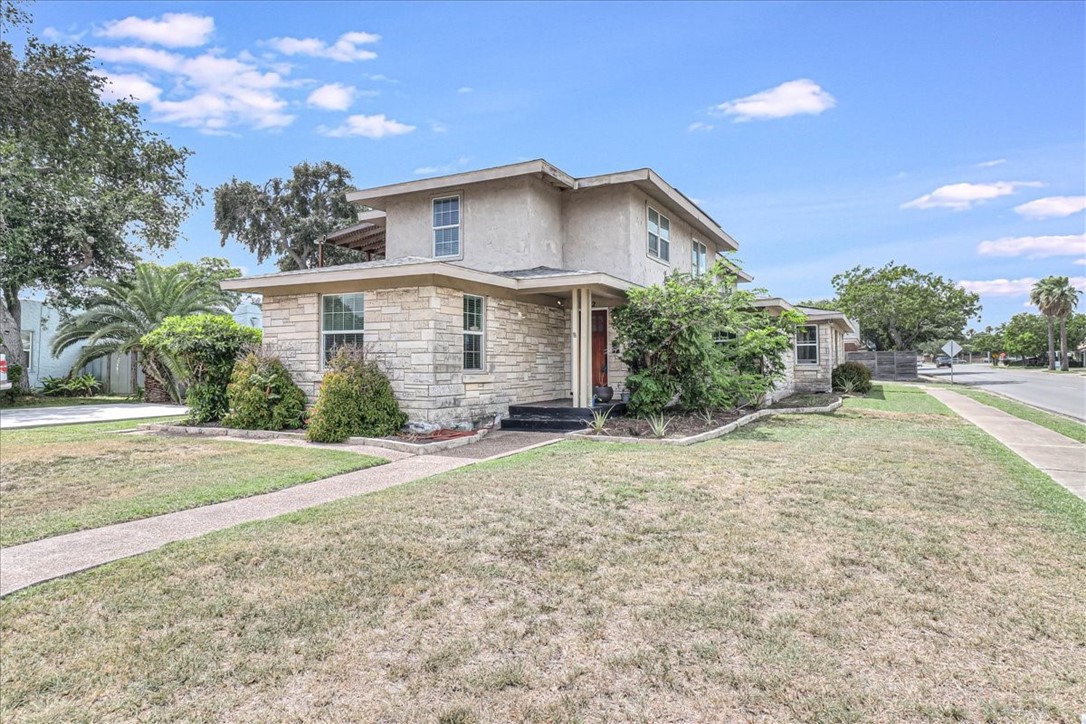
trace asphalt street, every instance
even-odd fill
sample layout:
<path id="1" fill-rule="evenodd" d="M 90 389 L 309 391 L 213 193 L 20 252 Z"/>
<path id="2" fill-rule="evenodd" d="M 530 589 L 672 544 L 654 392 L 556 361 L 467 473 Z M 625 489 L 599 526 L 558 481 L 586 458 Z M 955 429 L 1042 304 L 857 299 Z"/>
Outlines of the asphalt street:
<path id="1" fill-rule="evenodd" d="M 1060 413 L 1086 423 L 1086 375 L 1073 371 L 1069 373 L 1052 373 L 1039 369 L 997 368 L 981 363 L 955 365 L 953 372 L 953 383 L 998 393 L 1045 410 Z M 946 382 L 951 382 L 951 370 L 947 368 L 937 369 L 930 365 L 924 365 L 919 369 L 920 374 Z"/>

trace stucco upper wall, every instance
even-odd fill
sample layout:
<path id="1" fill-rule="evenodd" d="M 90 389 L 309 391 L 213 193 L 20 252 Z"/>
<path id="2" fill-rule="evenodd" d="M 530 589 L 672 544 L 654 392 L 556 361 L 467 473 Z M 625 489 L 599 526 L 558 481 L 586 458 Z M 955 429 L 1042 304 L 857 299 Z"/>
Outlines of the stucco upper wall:
<path id="1" fill-rule="evenodd" d="M 567 268 L 584 270 L 603 271 L 629 281 L 641 282 L 631 276 L 630 192 L 628 187 L 617 185 L 563 193 L 562 235 L 564 240 L 564 262 Z"/>
<path id="2" fill-rule="evenodd" d="M 458 195 L 461 200 L 461 255 L 457 260 L 465 266 L 484 271 L 500 271 L 545 266 L 560 268 L 563 264 L 561 230 L 562 205 L 560 192 L 537 178 L 525 176 L 436 191 L 416 193 L 390 198 L 385 209 L 387 217 L 386 256 L 392 258 L 412 256 L 433 257 L 432 203 L 434 199 Z"/>

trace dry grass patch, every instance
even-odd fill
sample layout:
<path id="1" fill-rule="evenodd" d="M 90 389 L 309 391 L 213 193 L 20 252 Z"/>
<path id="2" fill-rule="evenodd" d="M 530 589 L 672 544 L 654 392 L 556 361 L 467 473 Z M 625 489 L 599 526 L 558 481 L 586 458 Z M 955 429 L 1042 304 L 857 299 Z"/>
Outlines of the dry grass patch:
<path id="1" fill-rule="evenodd" d="M 979 432 L 939 410 L 883 390 L 882 411 L 848 408 L 834 416 L 782 416 L 719 440 L 686 448 L 563 443 L 402 487 L 228 531 L 14 594 L 2 603 L 2 714 L 7 718 L 267 719 L 421 721 L 779 720 L 1076 719 L 1086 695 L 1086 615 L 1077 599 L 1086 586 L 1086 506 Z"/>
<path id="2" fill-rule="evenodd" d="M 111 423 L 0 431 L 0 545 L 8 546 L 54 535 L 165 513 L 270 491 L 377 464 L 385 461 L 348 452 L 148 435 L 118 434 L 134 425 L 131 420 Z"/>

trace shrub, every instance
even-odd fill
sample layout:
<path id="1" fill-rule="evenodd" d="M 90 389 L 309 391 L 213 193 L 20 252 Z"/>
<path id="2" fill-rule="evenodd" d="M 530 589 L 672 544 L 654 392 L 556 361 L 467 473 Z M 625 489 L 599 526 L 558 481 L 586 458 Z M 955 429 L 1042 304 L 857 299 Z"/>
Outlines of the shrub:
<path id="1" fill-rule="evenodd" d="M 54 377 L 42 377 L 42 394 L 46 396 L 61 397 L 86 396 L 92 396 L 100 390 L 100 383 L 93 375 L 89 374 L 70 376 L 62 378 Z"/>
<path id="2" fill-rule="evenodd" d="M 230 412 L 222 418 L 223 426 L 232 428 L 270 430 L 296 429 L 303 426 L 306 398 L 304 393 L 293 381 L 288 371 L 277 357 L 263 355 L 252 352 L 235 363 L 226 392 Z"/>
<path id="3" fill-rule="evenodd" d="M 400 410 L 387 377 L 375 362 L 365 360 L 360 348 L 345 345 L 338 350 L 323 378 L 316 403 L 312 412 L 306 434 L 306 439 L 315 442 L 342 442 L 353 436 L 379 437 L 396 433 L 406 422 L 407 418 Z"/>
<path id="4" fill-rule="evenodd" d="M 182 317 L 173 316 L 165 318 L 160 326 L 141 338 L 141 345 L 150 352 L 172 360 L 179 366 L 179 377 L 188 387 L 186 398 L 190 411 L 190 421 L 196 423 L 220 420 L 229 410 L 226 391 L 235 362 L 243 350 L 260 343 L 261 331 L 237 323 L 227 315 L 199 314 Z"/>
<path id="5" fill-rule="evenodd" d="M 870 391 L 872 386 L 871 381 L 871 372 L 867 367 L 857 362 L 847 361 L 837 366 L 832 372 L 832 386 L 835 391 L 853 392 L 862 394 Z"/>

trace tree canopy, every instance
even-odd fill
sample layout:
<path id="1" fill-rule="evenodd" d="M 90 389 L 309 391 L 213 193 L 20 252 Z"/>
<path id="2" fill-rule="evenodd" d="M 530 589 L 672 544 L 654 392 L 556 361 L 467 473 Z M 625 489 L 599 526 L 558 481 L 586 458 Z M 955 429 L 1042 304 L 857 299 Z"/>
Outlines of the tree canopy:
<path id="1" fill-rule="evenodd" d="M 47 44 L 31 37 L 19 53 L 10 41 L 10 27 L 6 27 L 0 51 L 0 313 L 4 349 L 13 356 L 21 352 L 18 293 L 29 287 L 45 291 L 56 304 L 71 305 L 84 296 L 89 278 L 113 279 L 132 269 L 141 252 L 167 248 L 175 242 L 182 221 L 200 201 L 200 188 L 187 185 L 186 161 L 191 153 L 144 128 L 138 108 L 128 101 L 104 102 L 101 96 L 105 81 L 92 66 L 93 54 L 88 48 Z M 14 14 L 14 22 L 26 21 Z"/>
<path id="2" fill-rule="evenodd" d="M 310 163 L 304 162 L 292 167 L 292 175 L 290 179 L 273 178 L 260 185 L 234 178 L 214 190 L 214 227 L 220 232 L 222 245 L 232 238 L 255 254 L 259 263 L 273 257 L 280 269 L 284 271 L 317 267 L 320 244 L 328 233 L 356 222 L 356 210 L 346 199 L 346 193 L 352 189 L 350 172 L 342 166 L 330 162 Z M 364 261 L 364 257 L 356 252 L 328 245 L 325 250 L 325 266 Z"/>
<path id="3" fill-rule="evenodd" d="M 911 350 L 926 342 L 959 338 L 970 318 L 977 316 L 981 310 L 979 295 L 964 290 L 951 281 L 935 274 L 923 273 L 911 267 L 890 263 L 879 269 L 856 267 L 833 277 L 832 282 L 836 292 L 838 308 L 849 316 L 859 321 L 863 338 L 872 343 L 880 350 Z"/>

